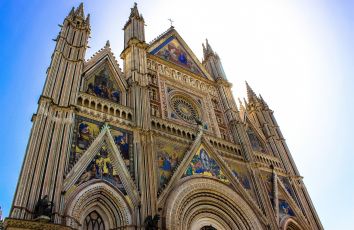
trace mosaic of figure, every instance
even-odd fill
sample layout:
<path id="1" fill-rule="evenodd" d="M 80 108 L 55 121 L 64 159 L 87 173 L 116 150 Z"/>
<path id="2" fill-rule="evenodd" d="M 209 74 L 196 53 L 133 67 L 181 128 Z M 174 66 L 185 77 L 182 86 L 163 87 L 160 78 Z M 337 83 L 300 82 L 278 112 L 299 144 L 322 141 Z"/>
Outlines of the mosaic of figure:
<path id="1" fill-rule="evenodd" d="M 237 173 L 237 171 L 236 170 L 232 170 L 233 175 L 238 179 L 244 188 L 249 190 L 251 189 L 251 185 L 249 180 L 247 176 L 241 173 Z"/>
<path id="2" fill-rule="evenodd" d="M 83 117 L 77 117 L 75 130 L 76 134 L 74 137 L 70 159 L 70 167 L 72 167 L 80 158 L 89 147 L 94 140 L 98 135 L 103 124 L 103 123 L 99 122 Z M 110 127 L 110 131 L 114 140 L 114 141 L 118 148 L 125 163 L 130 171 L 130 166 L 134 160 L 133 157 L 133 153 L 132 142 L 132 133 L 128 131 L 118 128 L 114 127 Z"/>
<path id="3" fill-rule="evenodd" d="M 124 161 L 128 168 L 130 167 L 130 157 L 132 153 L 128 150 L 130 150 L 129 141 L 129 134 L 125 132 L 117 130 L 113 130 L 112 128 L 111 133 L 112 135 L 115 143 L 120 151 L 121 154 Z"/>
<path id="4" fill-rule="evenodd" d="M 105 69 L 104 69 L 100 72 L 94 77 L 90 79 L 89 80 L 86 92 L 93 95 L 107 99 L 111 100 L 115 102 L 119 103 L 120 101 L 121 94 L 113 80 L 110 77 L 107 70 Z"/>
<path id="5" fill-rule="evenodd" d="M 196 174 L 200 174 L 208 176 L 215 177 L 224 182 L 228 182 L 227 178 L 225 176 L 221 170 L 219 166 L 215 160 L 209 156 L 205 149 L 201 148 L 200 148 L 196 155 L 193 158 L 185 173 L 186 176 L 190 176 Z"/>
<path id="6" fill-rule="evenodd" d="M 174 36 L 171 36 L 159 46 L 150 53 L 155 54 L 160 57 L 166 60 L 183 67 L 191 71 L 192 72 L 200 75 L 201 73 L 200 69 L 198 67 L 194 62 L 192 58 L 190 57 L 182 46 Z"/>
<path id="7" fill-rule="evenodd" d="M 92 142 L 100 132 L 100 128 L 99 125 L 85 120 L 78 118 L 76 124 L 76 132 L 77 134 L 75 140 L 74 138 L 73 147 L 74 147 L 71 153 L 70 159 L 70 163 L 71 165 L 75 164 L 86 150 L 88 149 Z"/>
<path id="8" fill-rule="evenodd" d="M 281 216 L 285 215 L 294 216 L 295 216 L 295 215 L 289 204 L 285 200 L 279 199 L 279 212 Z"/>
<path id="9" fill-rule="evenodd" d="M 84 172 L 76 183 L 77 186 L 92 179 L 101 179 L 106 181 L 110 183 L 114 186 L 118 188 L 125 196 L 126 192 L 122 183 L 117 173 L 113 167 L 112 162 L 110 158 L 107 150 L 106 147 L 102 147 L 99 152 L 91 162 L 86 169 L 86 171 Z"/>
<path id="10" fill-rule="evenodd" d="M 171 176 L 173 171 L 177 166 L 177 165 L 182 159 L 187 149 L 188 148 L 184 145 L 180 145 L 182 144 L 175 143 L 163 138 L 159 138 L 155 141 L 157 148 L 157 156 L 159 172 L 159 186 L 160 188 L 167 183 Z"/>
<path id="11" fill-rule="evenodd" d="M 248 128 L 247 131 L 248 136 L 251 143 L 252 148 L 253 150 L 265 153 L 266 151 L 262 143 L 259 139 L 257 135 L 255 133 L 251 128 Z"/>
<path id="12" fill-rule="evenodd" d="M 235 176 L 244 188 L 248 190 L 251 190 L 252 188 L 251 182 L 249 178 L 249 173 L 245 165 L 231 161 L 227 161 L 228 165 L 229 165 L 232 172 L 233 176 Z"/>

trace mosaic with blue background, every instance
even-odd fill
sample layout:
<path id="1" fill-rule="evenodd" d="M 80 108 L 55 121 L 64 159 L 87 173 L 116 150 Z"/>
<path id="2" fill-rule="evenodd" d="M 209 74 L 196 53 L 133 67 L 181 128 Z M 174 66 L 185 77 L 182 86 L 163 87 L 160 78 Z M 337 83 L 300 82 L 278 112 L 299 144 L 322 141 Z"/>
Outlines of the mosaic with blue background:
<path id="1" fill-rule="evenodd" d="M 224 182 L 229 182 L 228 180 L 221 170 L 220 166 L 217 163 L 213 158 L 209 156 L 209 155 L 205 150 L 204 148 L 200 148 L 199 150 L 194 156 L 185 173 L 185 176 L 191 176 L 197 174 L 205 175 L 207 176 L 214 177 Z"/>

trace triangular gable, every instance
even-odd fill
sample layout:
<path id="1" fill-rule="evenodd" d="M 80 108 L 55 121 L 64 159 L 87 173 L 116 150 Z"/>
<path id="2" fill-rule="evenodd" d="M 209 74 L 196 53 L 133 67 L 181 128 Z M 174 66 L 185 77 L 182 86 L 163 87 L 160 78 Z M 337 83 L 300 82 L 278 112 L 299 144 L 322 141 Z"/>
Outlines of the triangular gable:
<path id="1" fill-rule="evenodd" d="M 81 116 L 77 116 L 75 120 L 74 133 L 71 147 L 72 145 L 67 173 L 76 165 L 79 160 L 85 153 L 100 133 L 100 130 L 104 123 Z M 133 136 L 132 132 L 116 127 L 111 126 L 110 132 L 118 149 L 119 149 L 121 153 L 125 163 L 129 170 L 129 171 L 133 172 L 133 167 L 130 166 L 133 165 L 134 157 L 132 144 L 133 140 Z"/>
<path id="2" fill-rule="evenodd" d="M 164 60 L 168 61 L 181 67 L 193 73 L 204 77 L 210 80 L 212 80 L 208 73 L 195 55 L 181 37 L 174 29 L 172 29 L 151 44 L 149 49 L 149 53 L 153 55 L 157 56 Z"/>
<path id="3" fill-rule="evenodd" d="M 126 89 L 127 87 L 127 82 L 125 81 L 124 74 L 121 70 L 117 61 L 109 46 L 106 45 L 106 46 L 97 52 L 88 60 L 84 63 L 84 68 L 83 73 L 85 74 L 90 72 L 97 64 L 101 63 L 106 60 L 108 61 L 111 66 L 113 71 L 114 71 L 116 76 L 119 76 Z"/>
<path id="4" fill-rule="evenodd" d="M 253 150 L 258 152 L 267 153 L 267 149 L 264 136 L 261 132 L 259 132 L 257 128 L 255 128 L 253 124 L 247 118 L 246 121 L 247 126 L 246 131 L 248 137 L 251 144 L 251 146 Z"/>
<path id="5" fill-rule="evenodd" d="M 83 83 L 81 89 L 81 91 L 89 93 L 96 96 L 111 100 L 116 102 L 120 102 L 125 101 L 125 93 L 127 90 L 128 85 L 120 68 L 110 48 L 106 46 L 98 52 L 90 59 L 86 62 L 84 66 L 83 77 Z"/>
<path id="6" fill-rule="evenodd" d="M 112 165 L 111 155 L 112 155 L 108 149 L 106 144 L 104 144 L 96 155 L 91 161 L 75 184 L 76 186 L 80 186 L 82 184 L 94 179 L 98 179 L 103 180 L 109 183 L 120 190 L 124 195 L 128 195 L 117 172 L 117 169 Z"/>
<path id="7" fill-rule="evenodd" d="M 103 64 L 100 68 L 97 68 L 95 72 L 91 75 L 88 77 L 84 79 L 83 87 L 83 91 L 86 93 L 118 103 L 121 103 L 123 94 L 122 90 L 119 86 L 110 69 L 108 66 Z"/>
<path id="8" fill-rule="evenodd" d="M 195 153 L 186 170 L 183 177 L 197 175 L 202 175 L 212 177 L 217 179 L 223 182 L 228 184 L 230 183 L 223 171 L 219 165 L 211 155 L 207 152 L 206 148 L 202 145 L 200 145 L 198 149 Z"/>
<path id="9" fill-rule="evenodd" d="M 203 132 L 204 131 L 200 130 L 196 138 L 192 144 L 190 148 L 186 153 L 184 158 L 176 169 L 169 182 L 164 187 L 164 189 L 159 191 L 158 203 L 159 205 L 165 201 L 168 195 L 176 185 L 183 178 L 190 177 L 201 175 L 202 172 L 204 177 L 205 176 L 215 179 L 227 184 L 231 187 L 235 189 L 235 191 L 242 195 L 245 200 L 253 209 L 257 213 L 265 220 L 263 213 L 260 210 L 257 204 L 253 199 L 249 193 L 243 187 L 238 179 L 234 177 L 232 172 L 229 167 L 226 163 L 218 154 L 214 147 L 209 144 L 207 140 L 203 136 Z M 209 164 L 208 169 L 209 170 L 205 170 L 206 166 L 200 167 L 200 164 L 203 164 L 201 159 L 200 154 L 203 149 L 209 159 L 209 160 L 203 155 L 204 161 L 209 162 L 203 165 Z M 213 163 L 212 161 L 210 165 L 210 159 L 213 159 Z M 192 173 L 190 173 L 190 166 L 192 169 Z M 196 170 L 200 170 L 198 174 Z M 194 156 L 199 155 L 198 158 Z M 215 163 L 216 167 L 214 165 Z"/>
<path id="10" fill-rule="evenodd" d="M 68 191 L 69 193 L 85 183 L 93 179 L 100 179 L 109 183 L 114 187 L 120 190 L 125 195 L 127 194 L 134 202 L 138 202 L 138 195 L 137 190 L 133 181 L 120 151 L 117 146 L 108 126 L 106 124 L 102 129 L 100 133 L 69 173 L 64 182 L 64 191 Z"/>

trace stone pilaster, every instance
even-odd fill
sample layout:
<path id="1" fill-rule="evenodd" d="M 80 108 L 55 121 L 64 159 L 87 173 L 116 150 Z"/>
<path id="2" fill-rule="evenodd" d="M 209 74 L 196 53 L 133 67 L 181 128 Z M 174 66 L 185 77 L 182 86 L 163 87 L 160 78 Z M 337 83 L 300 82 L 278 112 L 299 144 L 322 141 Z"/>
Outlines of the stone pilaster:
<path id="1" fill-rule="evenodd" d="M 135 143 L 138 162 L 137 173 L 136 171 L 138 185 L 141 196 L 140 219 L 136 221 L 143 224 L 146 217 L 155 215 L 157 211 L 157 201 L 156 180 L 154 172 L 154 161 L 153 142 L 151 130 L 150 106 L 147 70 L 147 60 L 146 58 L 148 45 L 145 43 L 144 24 L 144 18 L 139 14 L 136 3 L 132 9 L 129 18 L 124 28 L 124 49 L 121 56 L 124 61 L 124 70 L 127 81 L 129 85 L 130 101 L 130 105 L 134 110 L 134 118 L 137 130 L 135 136 L 136 143 Z"/>

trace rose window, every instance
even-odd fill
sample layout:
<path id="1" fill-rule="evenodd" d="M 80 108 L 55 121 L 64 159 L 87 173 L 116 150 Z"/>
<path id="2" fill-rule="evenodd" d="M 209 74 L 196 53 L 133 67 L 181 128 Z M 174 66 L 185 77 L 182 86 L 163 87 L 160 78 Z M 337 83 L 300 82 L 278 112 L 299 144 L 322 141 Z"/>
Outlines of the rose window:
<path id="1" fill-rule="evenodd" d="M 177 116 L 183 120 L 189 123 L 194 123 L 196 119 L 199 119 L 199 115 L 195 105 L 189 101 L 184 98 L 180 96 L 176 96 L 171 99 L 171 101 L 172 109 Z"/>

